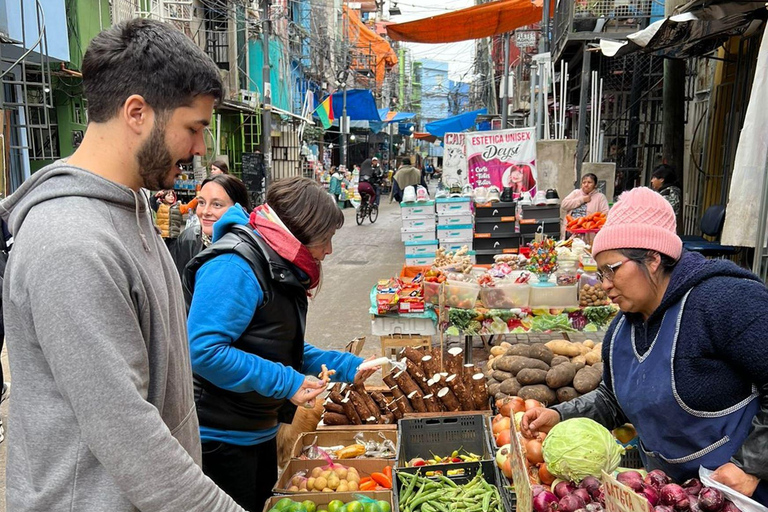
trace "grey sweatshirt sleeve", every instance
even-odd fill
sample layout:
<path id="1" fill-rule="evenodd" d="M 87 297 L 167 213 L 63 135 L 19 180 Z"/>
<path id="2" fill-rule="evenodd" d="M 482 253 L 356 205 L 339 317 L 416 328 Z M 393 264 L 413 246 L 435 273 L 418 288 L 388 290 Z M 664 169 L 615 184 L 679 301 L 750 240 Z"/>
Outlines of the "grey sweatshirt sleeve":
<path id="1" fill-rule="evenodd" d="M 190 455 L 174 437 L 158 411 L 147 399 L 150 377 L 149 360 L 170 356 L 144 341 L 164 334 L 143 332 L 136 312 L 147 313 L 147 291 L 138 284 L 129 284 L 124 267 L 132 261 L 103 246 L 74 241 L 57 251 L 42 250 L 24 266 L 28 297 L 19 299 L 29 301 L 36 338 L 59 392 L 70 405 L 79 430 L 66 433 L 79 438 L 72 441 L 89 450 L 110 475 L 124 496 L 138 509 L 144 512 L 235 511 L 243 510 L 205 475 Z M 174 430 L 178 432 L 195 414 L 193 407 L 186 419 Z M 51 461 L 41 460 L 35 463 L 50 468 Z"/>

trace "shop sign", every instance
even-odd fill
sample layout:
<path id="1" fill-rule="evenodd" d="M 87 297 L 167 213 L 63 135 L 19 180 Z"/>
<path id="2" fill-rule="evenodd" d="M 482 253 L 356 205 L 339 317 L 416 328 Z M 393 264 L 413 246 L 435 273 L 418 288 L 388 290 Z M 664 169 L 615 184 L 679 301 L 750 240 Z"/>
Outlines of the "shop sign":
<path id="1" fill-rule="evenodd" d="M 635 492 L 627 486 L 622 484 L 604 471 L 602 473 L 602 481 L 604 486 L 605 498 L 605 508 L 607 512 L 650 512 L 651 508 L 649 503 L 646 499 Z"/>

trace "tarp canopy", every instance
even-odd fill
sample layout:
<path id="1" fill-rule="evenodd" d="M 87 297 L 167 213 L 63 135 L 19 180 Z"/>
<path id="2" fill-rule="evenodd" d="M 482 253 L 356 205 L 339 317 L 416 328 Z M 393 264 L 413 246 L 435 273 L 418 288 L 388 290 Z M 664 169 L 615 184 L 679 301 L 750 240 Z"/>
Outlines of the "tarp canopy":
<path id="1" fill-rule="evenodd" d="M 600 50 L 605 56 L 615 57 L 638 51 L 652 52 L 673 58 L 683 58 L 702 55 L 710 52 L 720 46 L 729 37 L 742 34 L 766 17 L 765 1 L 717 2 L 705 3 L 701 0 L 696 0 L 681 7 L 676 15 L 654 22 L 645 29 L 628 35 L 626 41 L 617 41 L 606 39 L 600 39 Z"/>
<path id="2" fill-rule="evenodd" d="M 371 51 L 375 56 L 375 76 L 377 84 L 382 84 L 384 79 L 387 67 L 395 66 L 398 62 L 397 55 L 388 42 L 365 25 L 360 18 L 360 13 L 356 10 L 349 10 L 345 2 L 343 6 L 344 12 L 349 18 L 348 28 L 347 33 L 349 41 L 364 56 Z M 371 63 L 365 62 L 365 58 L 360 58 L 361 62 L 354 62 L 354 54 L 353 56 L 352 68 L 357 69 L 363 69 L 368 67 Z"/>
<path id="3" fill-rule="evenodd" d="M 421 132 L 416 132 L 413 134 L 415 139 L 427 141 L 431 143 L 437 142 L 438 138 L 433 135 L 429 133 Z"/>
<path id="4" fill-rule="evenodd" d="M 347 116 L 353 121 L 372 121 L 381 122 L 381 118 L 374 98 L 370 90 L 366 89 L 349 89 L 346 93 L 347 97 L 346 104 Z M 333 119 L 337 120 L 341 119 L 343 110 L 343 91 L 337 91 L 331 94 L 331 103 L 333 114 Z"/>
<path id="5" fill-rule="evenodd" d="M 488 109 L 481 109 L 461 114 L 425 124 L 425 128 L 428 133 L 436 137 L 441 138 L 448 132 L 461 132 L 473 127 L 477 116 L 486 114 Z"/>
<path id="6" fill-rule="evenodd" d="M 387 25 L 386 30 L 392 40 L 424 43 L 445 43 L 484 38 L 512 31 L 521 27 L 542 21 L 543 9 L 541 0 L 500 0 L 459 10 L 440 15 L 403 23 Z M 551 13 L 554 13 L 555 1 L 551 5 Z"/>

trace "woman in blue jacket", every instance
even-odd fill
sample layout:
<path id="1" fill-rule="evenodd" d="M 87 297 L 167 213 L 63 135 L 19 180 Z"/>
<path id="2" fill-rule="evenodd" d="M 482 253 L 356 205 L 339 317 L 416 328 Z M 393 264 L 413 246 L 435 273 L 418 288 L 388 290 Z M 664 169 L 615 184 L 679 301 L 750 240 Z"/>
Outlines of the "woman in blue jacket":
<path id="1" fill-rule="evenodd" d="M 604 376 L 599 389 L 549 409 L 536 409 L 525 414 L 521 429 L 529 436 L 540 430 L 546 432 L 561 420 L 579 416 L 591 418 L 612 429 L 629 421 L 638 431 L 641 457 L 647 469 L 661 469 L 678 482 L 698 476 L 699 465 L 714 471 L 712 478 L 768 506 L 768 360 L 765 356 L 765 334 L 768 330 L 768 289 L 756 276 L 729 261 L 705 259 L 697 253 L 683 252 L 672 207 L 663 197 L 647 188 L 637 188 L 623 194 L 594 240 L 593 251 L 605 291 L 621 311 L 607 331 L 603 346 Z"/>
<path id="2" fill-rule="evenodd" d="M 277 181 L 268 189 L 266 204 L 259 206 L 249 216 L 241 207 L 233 207 L 214 225 L 213 244 L 187 264 L 184 277 L 185 289 L 190 306 L 188 324 L 191 360 L 195 378 L 195 392 L 202 444 L 204 472 L 247 510 L 260 511 L 277 479 L 277 457 L 276 438 L 279 422 L 290 423 L 297 406 L 311 407 L 327 383 L 304 376 L 320 374 L 322 364 L 336 371 L 335 380 L 362 382 L 374 372 L 357 370 L 363 359 L 348 353 L 320 350 L 304 341 L 308 298 L 320 285 L 322 259 L 332 252 L 331 238 L 345 221 L 342 213 L 321 186 L 309 179 L 296 177 Z"/>

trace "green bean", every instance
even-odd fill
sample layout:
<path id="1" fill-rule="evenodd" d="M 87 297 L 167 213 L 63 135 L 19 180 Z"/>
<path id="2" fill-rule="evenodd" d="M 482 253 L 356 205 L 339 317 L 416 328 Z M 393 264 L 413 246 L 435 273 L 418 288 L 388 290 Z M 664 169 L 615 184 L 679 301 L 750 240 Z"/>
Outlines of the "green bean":
<path id="1" fill-rule="evenodd" d="M 409 481 L 408 486 L 402 494 L 400 498 L 403 504 L 406 505 L 414 489 L 417 482 L 418 478 L 414 475 L 410 482 Z M 404 476 L 406 473 L 399 473 L 399 476 Z"/>

